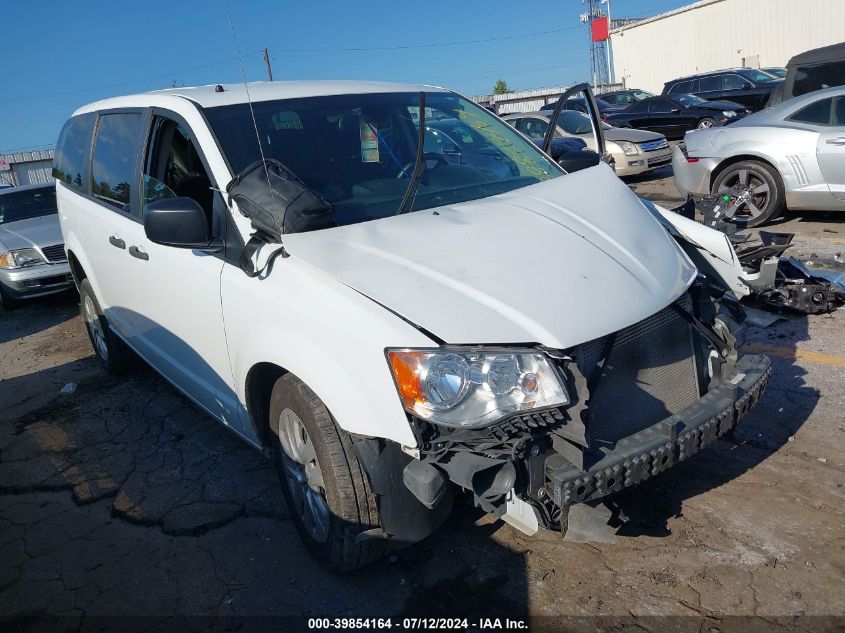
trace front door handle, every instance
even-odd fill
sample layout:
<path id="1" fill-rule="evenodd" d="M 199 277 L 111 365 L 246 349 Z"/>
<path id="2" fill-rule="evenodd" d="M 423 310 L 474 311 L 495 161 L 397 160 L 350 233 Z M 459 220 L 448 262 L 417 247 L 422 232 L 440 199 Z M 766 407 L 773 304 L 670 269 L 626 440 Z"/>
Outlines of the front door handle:
<path id="1" fill-rule="evenodd" d="M 121 249 L 125 249 L 125 241 L 113 235 L 108 238 L 110 243 L 110 244 L 116 247 Z"/>
<path id="2" fill-rule="evenodd" d="M 838 146 L 845 145 L 845 137 L 839 137 L 835 138 L 829 139 L 825 142 L 828 144 L 834 145 Z"/>
<path id="3" fill-rule="evenodd" d="M 129 247 L 129 254 L 139 259 L 144 260 L 149 260 L 149 255 L 138 247 L 133 245 Z"/>

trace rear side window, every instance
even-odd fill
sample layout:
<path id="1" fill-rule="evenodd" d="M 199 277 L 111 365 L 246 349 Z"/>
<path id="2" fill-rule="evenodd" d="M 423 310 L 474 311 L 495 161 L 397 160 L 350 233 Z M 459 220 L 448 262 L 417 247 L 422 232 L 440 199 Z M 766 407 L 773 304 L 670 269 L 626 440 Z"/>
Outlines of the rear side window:
<path id="1" fill-rule="evenodd" d="M 140 135 L 141 117 L 139 113 L 115 113 L 101 115 L 96 135 L 91 170 L 91 193 L 100 200 L 125 212 L 129 212 L 131 190 L 137 180 L 132 176 Z"/>
<path id="2" fill-rule="evenodd" d="M 738 75 L 733 74 L 729 74 L 724 76 L 724 89 L 729 90 L 738 90 L 743 89 L 744 86 L 749 83 L 746 79 Z"/>
<path id="3" fill-rule="evenodd" d="M 88 162 L 94 125 L 96 120 L 96 115 L 92 113 L 75 116 L 68 120 L 62 130 L 55 150 L 52 175 L 60 181 L 79 190 L 85 189 L 84 185 L 87 181 L 88 171 Z"/>
<path id="4" fill-rule="evenodd" d="M 810 104 L 799 110 L 788 119 L 788 120 L 819 125 L 830 125 L 832 98 L 825 98 Z"/>
<path id="5" fill-rule="evenodd" d="M 722 90 L 722 76 L 713 76 L 709 77 L 704 77 L 699 80 L 700 84 L 699 92 L 717 91 Z"/>

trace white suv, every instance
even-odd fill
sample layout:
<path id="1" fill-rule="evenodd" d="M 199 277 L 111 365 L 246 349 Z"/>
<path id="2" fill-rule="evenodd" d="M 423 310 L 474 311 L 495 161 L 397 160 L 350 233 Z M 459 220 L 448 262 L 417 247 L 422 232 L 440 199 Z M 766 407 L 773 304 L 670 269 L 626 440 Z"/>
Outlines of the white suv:
<path id="1" fill-rule="evenodd" d="M 126 371 L 137 353 L 190 399 L 245 440 L 273 455 L 294 521 L 309 550 L 338 569 L 358 568 L 393 548 L 419 541 L 441 524 L 458 493 L 528 533 L 544 528 L 566 530 L 569 507 L 605 496 L 666 469 L 729 430 L 758 397 L 770 372 L 764 356 L 737 357 L 726 309 L 745 288 L 733 250 L 724 236 L 638 199 L 604 164 L 568 175 L 508 124 L 454 92 L 426 86 L 354 82 L 292 82 L 183 88 L 104 100 L 77 110 L 61 132 L 54 166 L 62 231 L 93 347 L 108 370 Z"/>

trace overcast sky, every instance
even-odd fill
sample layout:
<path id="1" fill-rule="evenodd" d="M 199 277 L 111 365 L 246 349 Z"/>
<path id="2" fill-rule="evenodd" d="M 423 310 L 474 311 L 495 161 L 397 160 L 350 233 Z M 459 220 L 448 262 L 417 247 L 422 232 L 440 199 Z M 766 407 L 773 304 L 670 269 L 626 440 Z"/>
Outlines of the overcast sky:
<path id="1" fill-rule="evenodd" d="M 499 76 L 513 89 L 547 86 L 589 79 L 589 38 L 578 18 L 584 9 L 581 0 L 558 0 L 546 3 L 530 3 L 465 0 L 411 2 L 404 0 L 373 0 L 358 2 L 315 0 L 309 2 L 228 0 L 248 80 L 266 80 L 266 72 L 259 52 L 264 46 L 270 49 L 274 79 L 374 79 L 429 83 L 446 86 L 468 95 L 489 93 Z M 53 145 L 64 120 L 79 106 L 100 98 L 172 86 L 242 81 L 224 0 L 205 0 L 201 2 L 150 0 L 139 1 L 76 0 L 72 2 L 0 0 L 3 65 L 0 98 L 0 152 Z M 690 3 L 686 0 L 612 0 L 612 17 L 648 16 Z"/>

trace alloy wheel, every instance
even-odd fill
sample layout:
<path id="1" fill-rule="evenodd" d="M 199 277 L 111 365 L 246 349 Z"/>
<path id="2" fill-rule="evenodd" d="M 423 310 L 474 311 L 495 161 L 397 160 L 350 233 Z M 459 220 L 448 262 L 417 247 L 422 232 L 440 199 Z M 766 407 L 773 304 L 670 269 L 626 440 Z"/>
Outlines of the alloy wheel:
<path id="1" fill-rule="evenodd" d="M 323 543 L 328 540 L 329 533 L 330 513 L 325 496 L 325 484 L 314 446 L 299 416 L 288 407 L 281 411 L 279 422 L 279 439 L 281 444 L 283 469 L 287 481 L 294 507 L 307 531 L 316 542 Z"/>
<path id="2" fill-rule="evenodd" d="M 101 320 L 97 312 L 90 295 L 85 295 L 83 302 L 84 318 L 97 352 L 104 361 L 108 361 L 108 349 L 105 334 Z"/>
<path id="3" fill-rule="evenodd" d="M 717 193 L 727 197 L 729 205 L 725 213 L 725 217 L 752 220 L 757 218 L 763 214 L 769 202 L 770 196 L 770 186 L 762 175 L 751 169 L 740 169 L 723 180 L 719 186 Z"/>
<path id="4" fill-rule="evenodd" d="M 698 129 L 706 129 L 711 128 L 715 125 L 714 124 L 711 120 L 707 119 L 703 119 L 705 120 L 700 121 L 698 125 Z"/>

